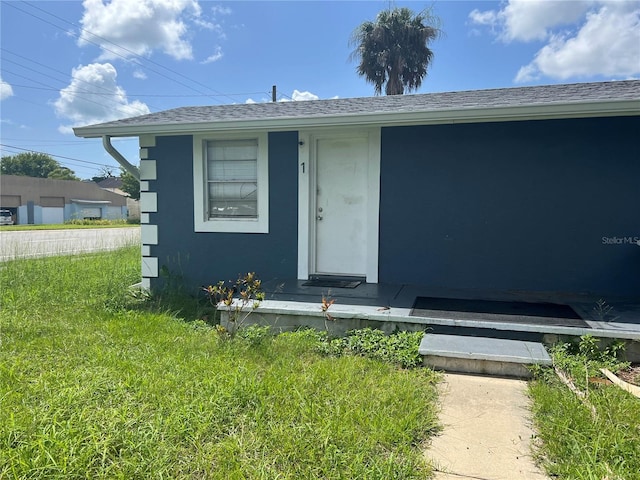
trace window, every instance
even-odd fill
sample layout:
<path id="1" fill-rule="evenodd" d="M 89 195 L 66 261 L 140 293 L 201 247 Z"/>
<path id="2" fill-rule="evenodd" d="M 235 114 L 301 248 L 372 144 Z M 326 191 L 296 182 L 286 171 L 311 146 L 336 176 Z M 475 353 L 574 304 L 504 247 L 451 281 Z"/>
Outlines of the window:
<path id="1" fill-rule="evenodd" d="M 257 164 L 258 142 L 256 138 L 248 140 L 221 140 L 207 141 L 208 214 L 209 218 L 257 218 L 257 201 L 258 197 Z"/>
<path id="2" fill-rule="evenodd" d="M 194 136 L 194 174 L 195 212 L 195 231 L 254 233 L 268 233 L 268 177 L 267 134 L 254 135 L 241 136 L 227 135 L 218 137 L 202 135 Z"/>

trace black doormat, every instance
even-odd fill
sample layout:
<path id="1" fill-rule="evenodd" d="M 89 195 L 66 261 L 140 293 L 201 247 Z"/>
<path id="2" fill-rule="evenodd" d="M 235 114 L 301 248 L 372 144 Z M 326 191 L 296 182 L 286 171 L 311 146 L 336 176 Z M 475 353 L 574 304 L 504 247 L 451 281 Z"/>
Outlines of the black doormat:
<path id="1" fill-rule="evenodd" d="M 516 301 L 471 300 L 428 297 L 417 297 L 410 315 L 421 317 L 429 317 L 446 312 L 448 317 L 455 319 L 464 319 L 527 324 L 566 326 L 588 328 L 590 327 L 570 306 L 551 303 L 535 303 Z"/>
<path id="2" fill-rule="evenodd" d="M 302 286 L 322 287 L 327 288 L 347 288 L 351 289 L 355 288 L 361 284 L 361 281 L 346 280 L 330 279 L 325 279 L 319 278 L 309 280 L 303 283 Z"/>

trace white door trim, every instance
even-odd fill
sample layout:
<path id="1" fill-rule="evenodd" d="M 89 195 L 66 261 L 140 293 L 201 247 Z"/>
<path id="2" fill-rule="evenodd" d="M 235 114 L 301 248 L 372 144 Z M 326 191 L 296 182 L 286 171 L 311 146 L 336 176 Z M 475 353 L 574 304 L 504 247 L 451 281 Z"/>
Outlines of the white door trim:
<path id="1" fill-rule="evenodd" d="M 314 258 L 315 228 L 315 200 L 316 185 L 315 172 L 315 146 L 317 138 L 335 138 L 366 134 L 369 142 L 367 192 L 368 197 L 366 227 L 366 283 L 378 283 L 379 219 L 380 179 L 380 154 L 381 132 L 379 127 L 364 129 L 352 129 L 330 130 L 299 131 L 298 223 L 298 279 L 305 280 L 315 272 Z"/>

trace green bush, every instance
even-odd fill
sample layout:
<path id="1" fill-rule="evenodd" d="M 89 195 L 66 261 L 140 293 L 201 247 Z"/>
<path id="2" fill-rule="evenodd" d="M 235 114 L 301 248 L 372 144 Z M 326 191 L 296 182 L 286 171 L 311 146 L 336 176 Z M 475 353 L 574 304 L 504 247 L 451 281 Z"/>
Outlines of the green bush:
<path id="1" fill-rule="evenodd" d="M 605 368 L 615 372 L 628 367 L 629 363 L 622 360 L 624 352 L 624 343 L 617 341 L 601 348 L 600 340 L 590 335 L 583 335 L 578 342 L 568 342 L 555 345 L 551 350 L 554 365 L 566 372 L 579 384 L 584 388 L 588 377 L 601 376 L 600 368 Z"/>
<path id="2" fill-rule="evenodd" d="M 127 225 L 129 222 L 125 219 L 72 219 L 64 222 L 64 224 L 69 225 L 94 225 L 99 226 L 114 225 L 112 226 L 121 225 Z"/>
<path id="3" fill-rule="evenodd" d="M 400 364 L 403 368 L 409 368 L 421 365 L 422 359 L 418 352 L 419 346 L 424 332 L 399 332 L 389 335 L 379 330 L 368 328 L 348 332 L 346 337 L 325 341 L 319 344 L 318 350 L 328 355 L 338 356 L 343 355 L 358 355 L 373 358 L 392 363 Z"/>

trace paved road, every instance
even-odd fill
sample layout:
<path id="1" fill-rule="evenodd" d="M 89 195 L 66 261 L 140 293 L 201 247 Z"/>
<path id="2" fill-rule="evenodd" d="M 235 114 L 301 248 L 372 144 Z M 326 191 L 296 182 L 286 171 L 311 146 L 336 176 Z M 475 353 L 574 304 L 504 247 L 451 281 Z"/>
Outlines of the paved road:
<path id="1" fill-rule="evenodd" d="M 125 246 L 140 243 L 140 228 L 132 227 L 118 228 L 83 229 L 55 230 L 9 231 L 0 231 L 0 261 L 5 261 L 10 259 L 75 254 L 116 249 Z"/>

